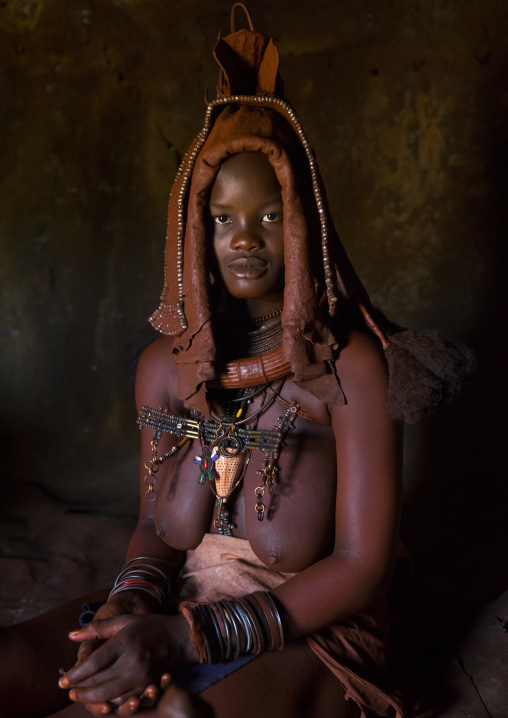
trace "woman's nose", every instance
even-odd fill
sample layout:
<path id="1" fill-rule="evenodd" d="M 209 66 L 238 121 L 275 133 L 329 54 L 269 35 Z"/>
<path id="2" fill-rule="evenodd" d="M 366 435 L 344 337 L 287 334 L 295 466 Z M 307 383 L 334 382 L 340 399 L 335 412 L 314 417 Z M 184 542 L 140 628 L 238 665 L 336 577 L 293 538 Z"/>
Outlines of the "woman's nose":
<path id="1" fill-rule="evenodd" d="M 238 228 L 231 240 L 231 248 L 243 251 L 252 251 L 259 248 L 263 245 L 263 241 L 257 228 L 250 226 L 244 226 Z"/>

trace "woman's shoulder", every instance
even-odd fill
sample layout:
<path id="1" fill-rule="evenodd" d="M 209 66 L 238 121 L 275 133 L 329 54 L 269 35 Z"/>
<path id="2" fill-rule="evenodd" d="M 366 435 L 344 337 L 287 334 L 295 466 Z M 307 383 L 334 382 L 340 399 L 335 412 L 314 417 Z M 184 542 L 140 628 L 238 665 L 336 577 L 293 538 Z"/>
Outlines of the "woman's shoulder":
<path id="1" fill-rule="evenodd" d="M 173 344 L 173 337 L 162 335 L 150 343 L 143 351 L 140 357 L 138 371 L 143 371 L 147 369 L 153 370 L 161 366 L 166 370 L 175 365 L 172 352 Z"/>
<path id="2" fill-rule="evenodd" d="M 368 391 L 374 387 L 387 388 L 388 380 L 387 364 L 382 347 L 377 339 L 361 331 L 353 330 L 348 335 L 347 343 L 341 350 L 339 355 L 335 362 L 335 369 L 347 398 L 347 392 Z"/>
<path id="3" fill-rule="evenodd" d="M 358 399 L 376 395 L 387 395 L 387 367 L 383 351 L 377 339 L 359 330 L 352 329 L 343 334 L 343 342 L 341 350 L 334 362 L 334 372 L 340 384 L 346 404 L 357 403 Z M 329 425 L 331 416 L 342 407 L 342 403 L 330 401 L 323 397 L 326 392 L 321 386 L 319 393 L 315 392 L 303 382 L 295 385 L 290 379 L 283 388 L 283 404 L 289 406 L 290 401 L 296 401 L 300 405 L 302 418 L 307 418 L 319 425 Z"/>
<path id="4" fill-rule="evenodd" d="M 336 366 L 348 367 L 351 363 L 351 368 L 356 367 L 359 371 L 364 366 L 386 366 L 383 350 L 378 340 L 370 334 L 353 328 L 349 333 L 342 349 L 336 361 Z"/>
<path id="5" fill-rule="evenodd" d="M 173 345 L 173 338 L 168 336 L 162 336 L 151 343 L 142 353 L 138 365 L 136 377 L 136 400 L 138 405 L 161 406 L 170 406 L 175 398 L 178 379 L 178 370 L 175 363 L 172 351 Z"/>

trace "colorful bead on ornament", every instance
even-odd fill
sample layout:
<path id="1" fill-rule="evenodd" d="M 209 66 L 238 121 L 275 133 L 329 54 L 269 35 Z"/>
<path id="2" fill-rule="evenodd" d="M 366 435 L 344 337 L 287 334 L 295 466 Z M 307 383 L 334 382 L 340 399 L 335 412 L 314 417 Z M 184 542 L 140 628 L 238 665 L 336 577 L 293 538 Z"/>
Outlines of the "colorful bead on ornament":
<path id="1" fill-rule="evenodd" d="M 218 474 L 213 463 L 218 459 L 219 454 L 217 446 L 209 447 L 204 445 L 202 448 L 203 453 L 202 456 L 194 456 L 194 463 L 199 464 L 200 470 L 199 482 L 202 486 L 207 480 L 211 482 L 218 478 Z"/>

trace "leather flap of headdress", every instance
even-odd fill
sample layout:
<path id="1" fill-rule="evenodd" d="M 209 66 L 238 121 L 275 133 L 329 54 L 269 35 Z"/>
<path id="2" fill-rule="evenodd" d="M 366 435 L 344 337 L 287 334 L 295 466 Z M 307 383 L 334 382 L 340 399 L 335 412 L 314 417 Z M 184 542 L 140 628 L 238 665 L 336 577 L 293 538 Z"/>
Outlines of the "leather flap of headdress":
<path id="1" fill-rule="evenodd" d="M 278 52 L 272 39 L 254 31 L 242 29 L 224 38 L 219 39 L 214 49 L 214 56 L 220 67 L 219 80 L 217 86 L 217 97 L 236 95 L 275 95 L 279 80 L 277 73 L 279 61 Z"/>

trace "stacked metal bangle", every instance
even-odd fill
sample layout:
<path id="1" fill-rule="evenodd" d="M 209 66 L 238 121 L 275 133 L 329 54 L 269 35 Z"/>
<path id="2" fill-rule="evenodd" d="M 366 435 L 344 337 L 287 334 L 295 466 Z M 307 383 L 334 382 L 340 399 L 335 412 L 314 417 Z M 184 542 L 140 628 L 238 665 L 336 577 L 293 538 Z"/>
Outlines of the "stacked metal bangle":
<path id="1" fill-rule="evenodd" d="M 145 557 L 141 557 L 132 559 L 126 563 L 116 580 L 113 588 L 108 596 L 108 600 L 121 592 L 135 590 L 142 591 L 150 595 L 157 600 L 161 606 L 165 606 L 170 602 L 171 594 L 171 589 L 170 582 L 165 573 L 155 565 L 141 562 L 144 560 L 158 560 L 157 558 Z"/>
<path id="2" fill-rule="evenodd" d="M 225 663 L 246 654 L 260 654 L 265 651 L 278 649 L 282 650 L 284 646 L 283 628 L 279 612 L 273 598 L 270 593 L 258 591 L 239 599 L 228 600 L 224 599 L 208 604 L 181 604 L 180 609 L 191 626 L 191 636 L 201 663 Z"/>

